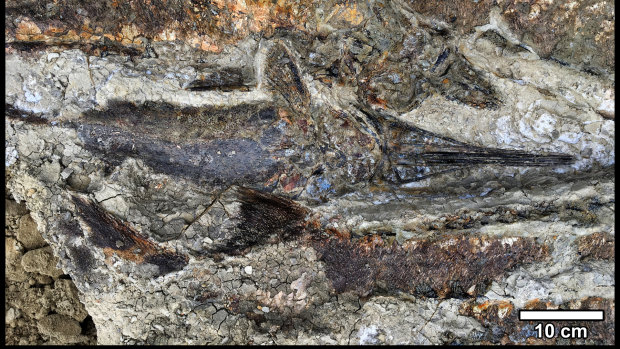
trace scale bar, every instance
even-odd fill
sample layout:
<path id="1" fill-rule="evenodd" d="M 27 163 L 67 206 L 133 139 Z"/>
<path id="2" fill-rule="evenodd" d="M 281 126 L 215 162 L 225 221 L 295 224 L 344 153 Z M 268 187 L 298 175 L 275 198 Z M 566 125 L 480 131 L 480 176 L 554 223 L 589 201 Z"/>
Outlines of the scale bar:
<path id="1" fill-rule="evenodd" d="M 603 310 L 519 310 L 519 320 L 524 321 L 604 321 L 604 314 Z"/>

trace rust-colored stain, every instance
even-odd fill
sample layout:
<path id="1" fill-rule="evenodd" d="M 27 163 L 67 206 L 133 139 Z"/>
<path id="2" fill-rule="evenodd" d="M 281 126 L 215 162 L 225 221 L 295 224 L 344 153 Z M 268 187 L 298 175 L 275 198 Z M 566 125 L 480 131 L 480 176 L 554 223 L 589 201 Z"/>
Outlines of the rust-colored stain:
<path id="1" fill-rule="evenodd" d="M 251 33 L 261 32 L 266 36 L 272 35 L 277 28 L 305 30 L 306 24 L 304 19 L 313 14 L 316 4 L 312 1 L 221 0 L 148 0 L 85 2 L 74 0 L 49 1 L 52 10 L 46 10 L 45 3 L 40 6 L 23 4 L 12 1 L 7 2 L 7 16 L 17 18 L 16 25 L 11 21 L 5 32 L 8 40 L 41 41 L 53 44 L 75 42 L 87 44 L 106 38 L 124 45 L 144 45 L 144 38 L 157 41 L 170 41 L 181 39 L 194 47 L 205 51 L 220 52 L 224 45 L 232 43 L 244 38 Z M 343 5 L 336 15 L 353 24 L 361 22 L 363 17 L 356 7 Z"/>
<path id="2" fill-rule="evenodd" d="M 378 97 L 374 94 L 370 93 L 372 94 L 368 94 L 368 101 L 371 105 L 376 106 L 383 108 L 387 108 L 387 101 L 383 99 Z"/>
<path id="3" fill-rule="evenodd" d="M 280 179 L 280 183 L 282 187 L 283 190 L 287 193 L 292 191 L 297 188 L 300 184 L 299 182 L 301 178 L 301 174 L 296 174 L 288 176 L 285 174 L 283 174 Z"/>
<path id="4" fill-rule="evenodd" d="M 194 48 L 209 52 L 221 52 L 226 45 L 233 44 L 253 33 L 259 33 L 265 37 L 271 37 L 283 30 L 315 35 L 322 35 L 326 28 L 349 29 L 361 26 L 386 8 L 382 2 L 370 4 L 359 1 L 318 2 L 306 0 L 136 0 L 125 1 L 111 0 L 85 2 L 78 0 L 47 0 L 24 3 L 16 0 L 6 0 L 6 42 L 38 42 L 53 45 L 85 45 L 100 44 L 105 40 L 142 52 L 147 41 L 167 41 L 182 40 Z M 614 47 L 614 3 L 609 1 L 593 0 L 573 2 L 538 0 L 531 1 L 511 0 L 498 3 L 492 0 L 469 1 L 463 0 L 432 2 L 406 0 L 407 6 L 424 17 L 446 23 L 449 29 L 462 34 L 472 32 L 475 27 L 489 23 L 489 12 L 496 5 L 512 31 L 526 39 L 528 45 L 533 45 L 539 55 L 546 58 L 557 56 L 571 64 L 585 64 L 613 70 L 615 60 Z M 571 46 L 575 40 L 577 46 L 587 42 L 589 53 L 576 52 Z M 488 103 L 482 105 L 473 99 L 471 106 L 489 107 Z M 369 69 L 373 71 L 382 68 L 378 65 Z M 384 18 L 382 25 L 391 25 Z M 592 62 L 583 62 L 584 58 Z"/>
<path id="5" fill-rule="evenodd" d="M 142 235 L 126 223 L 106 212 L 95 203 L 83 198 L 73 196 L 73 200 L 77 207 L 82 227 L 88 232 L 87 239 L 95 246 L 102 249 L 107 259 L 116 254 L 120 258 L 140 264 L 148 263 L 159 266 L 159 275 L 182 269 L 188 263 L 188 257 L 164 248 Z"/>
<path id="6" fill-rule="evenodd" d="M 487 315 L 492 314 L 500 321 L 510 315 L 511 315 L 514 309 L 514 306 L 511 302 L 502 300 L 492 300 L 490 301 L 486 301 L 482 303 L 464 303 L 464 308 L 463 312 L 468 315 L 472 316 L 478 320 L 484 319 L 484 316 L 489 316 Z"/>

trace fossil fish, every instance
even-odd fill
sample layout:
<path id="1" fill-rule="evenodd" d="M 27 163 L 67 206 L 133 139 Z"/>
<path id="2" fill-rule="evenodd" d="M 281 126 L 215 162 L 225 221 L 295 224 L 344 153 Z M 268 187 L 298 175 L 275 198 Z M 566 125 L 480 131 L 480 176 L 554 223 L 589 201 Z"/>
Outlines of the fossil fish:
<path id="1" fill-rule="evenodd" d="M 217 194 L 215 202 L 187 227 L 197 241 L 212 240 L 210 246 L 197 252 L 236 254 L 262 244 L 302 237 L 307 238 L 325 264 L 326 274 L 336 292 L 354 292 L 364 297 L 374 291 L 404 291 L 430 297 L 459 297 L 481 293 L 489 282 L 516 265 L 547 258 L 548 250 L 534 239 L 520 237 L 508 239 L 460 235 L 434 240 L 410 240 L 401 246 L 384 242 L 376 235 L 354 241 L 345 233 L 325 230 L 309 209 L 290 199 L 304 193 L 310 198 L 323 198 L 353 190 L 355 185 L 376 181 L 386 181 L 395 185 L 420 180 L 466 166 L 493 164 L 507 166 L 562 166 L 572 163 L 573 157 L 563 154 L 534 154 L 523 151 L 477 147 L 422 130 L 364 107 L 365 99 L 382 102 L 378 96 L 370 94 L 357 105 L 345 108 L 321 104 L 312 99 L 294 55 L 284 45 L 276 44 L 268 54 L 264 79 L 274 98 L 272 102 L 251 103 L 228 108 L 205 107 L 195 108 L 148 102 L 140 105 L 119 101 L 109 103 L 106 109 L 86 112 L 81 120 L 65 125 L 75 128 L 84 147 L 99 156 L 113 168 L 128 158 L 138 158 L 155 171 L 188 179 Z M 157 266 L 157 274 L 162 275 L 184 269 L 190 261 L 187 255 L 166 249 L 91 201 L 73 195 L 77 219 L 88 243 L 75 249 L 74 258 L 85 260 L 94 257 L 87 253 L 90 247 L 101 248 L 107 258 L 113 255 L 137 263 Z M 185 87 L 188 91 L 243 90 L 247 88 L 240 70 L 224 68 L 204 75 Z M 468 85 L 477 89 L 440 90 L 448 97 L 472 104 L 482 101 L 491 106 L 496 103 L 491 94 L 474 82 Z M 46 125 L 46 119 L 8 107 L 8 118 Z M 444 49 L 430 71 L 440 77 L 450 66 L 450 49 Z M 115 50 L 136 57 L 144 52 L 103 45 L 91 45 L 85 49 L 104 55 Z M 349 59 L 340 64 L 345 74 L 355 72 Z M 472 98 L 473 92 L 479 92 L 486 98 Z M 16 48 L 26 49 L 27 44 L 17 43 Z M 369 77 L 381 76 L 370 69 Z M 181 249 L 188 247 L 179 239 Z M 85 274 L 89 264 L 82 263 Z"/>
<path id="2" fill-rule="evenodd" d="M 490 282 L 518 264 L 542 260 L 548 257 L 548 246 L 537 243 L 535 239 L 521 237 L 501 238 L 461 234 L 453 236 L 442 237 L 434 241 L 428 239 L 410 240 L 402 245 L 394 244 L 388 245 L 379 236 L 368 236 L 357 241 L 339 238 L 327 239 L 317 242 L 313 245 L 326 265 L 326 273 L 337 293 L 349 291 L 365 296 L 374 291 L 387 292 L 403 291 L 422 296 L 436 298 L 458 298 L 482 294 Z"/>
<path id="3" fill-rule="evenodd" d="M 261 190 L 279 189 L 282 193 L 291 193 L 297 188 L 306 186 L 309 194 L 316 193 L 321 195 L 344 192 L 349 185 L 380 179 L 396 184 L 415 181 L 461 167 L 482 164 L 495 164 L 507 166 L 554 166 L 571 164 L 573 156 L 561 154 L 534 154 L 522 151 L 476 147 L 428 132 L 398 121 L 383 119 L 382 123 L 362 121 L 349 113 L 330 111 L 318 118 L 296 113 L 287 107 L 270 104 L 242 105 L 226 109 L 212 108 L 178 108 L 169 104 L 151 103 L 140 105 L 124 102 L 114 102 L 106 110 L 87 112 L 79 125 L 74 125 L 86 149 L 102 155 L 104 160 L 115 167 L 128 157 L 139 158 L 158 172 L 184 177 L 202 184 L 223 188 L 232 185 L 242 185 Z M 41 119 L 30 116 L 24 120 L 41 123 Z"/>
<path id="4" fill-rule="evenodd" d="M 267 86 L 274 94 L 273 101 L 224 108 L 212 107 L 180 107 L 165 103 L 149 102 L 139 105 L 122 101 L 110 102 L 106 109 L 89 111 L 74 125 L 85 148 L 101 155 L 112 166 L 117 166 L 127 157 L 139 158 L 158 172 L 183 177 L 211 187 L 215 190 L 235 185 L 287 194 L 294 197 L 303 192 L 310 198 L 327 197 L 350 191 L 352 185 L 377 180 L 398 184 L 419 180 L 465 166 L 488 164 L 511 166 L 558 166 L 570 164 L 574 160 L 572 156 L 563 154 L 535 154 L 516 150 L 476 147 L 428 132 L 363 107 L 345 109 L 313 103 L 293 57 L 283 45 L 275 45 L 268 55 L 265 75 Z M 9 107 L 8 117 L 19 119 L 18 112 Z"/>

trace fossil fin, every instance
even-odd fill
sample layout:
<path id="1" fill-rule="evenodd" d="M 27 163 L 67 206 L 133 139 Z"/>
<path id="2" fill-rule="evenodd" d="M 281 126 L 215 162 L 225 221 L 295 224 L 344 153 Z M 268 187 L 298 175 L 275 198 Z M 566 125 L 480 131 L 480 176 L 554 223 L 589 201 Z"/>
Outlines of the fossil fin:
<path id="1" fill-rule="evenodd" d="M 550 153 L 533 153 L 517 150 L 479 147 L 473 146 L 414 127 L 401 122 L 390 121 L 386 128 L 386 145 L 385 149 L 392 171 L 386 177 L 397 182 L 409 182 L 423 179 L 430 176 L 455 170 L 466 166 L 484 164 L 494 164 L 506 166 L 528 166 L 535 167 L 568 165 L 574 162 L 574 157 L 568 154 Z"/>
<path id="2" fill-rule="evenodd" d="M 10 120 L 17 121 L 23 121 L 27 123 L 43 125 L 49 124 L 51 121 L 43 117 L 39 114 L 23 110 L 17 108 L 13 105 L 5 102 L 5 118 Z"/>
<path id="3" fill-rule="evenodd" d="M 96 203 L 83 197 L 73 196 L 73 202 L 76 206 L 80 225 L 87 234 L 87 241 L 94 247 L 101 249 L 107 258 L 114 254 L 123 259 L 132 261 L 138 264 L 148 263 L 158 267 L 158 276 L 183 269 L 188 263 L 188 256 L 167 249 L 141 234 L 128 224 L 107 212 Z"/>
<path id="4" fill-rule="evenodd" d="M 206 248 L 198 246 L 195 250 L 199 252 L 224 253 L 233 255 L 240 254 L 252 247 L 291 239 L 313 231 L 313 223 L 307 220 L 309 210 L 290 199 L 272 194 L 240 186 L 233 186 L 220 194 L 207 210 L 194 222 L 187 228 L 190 233 L 197 236 L 196 240 L 201 241 L 207 237 L 212 241 Z"/>
<path id="5" fill-rule="evenodd" d="M 268 88 L 283 98 L 295 110 L 301 112 L 307 110 L 310 102 L 310 95 L 307 88 L 302 80 L 300 71 L 292 56 L 287 49 L 282 43 L 276 43 L 267 56 L 267 60 L 265 70 L 265 78 Z"/>
<path id="6" fill-rule="evenodd" d="M 185 88 L 186 90 L 195 91 L 200 91 L 219 90 L 227 91 L 247 89 L 241 69 L 235 68 L 224 68 L 222 69 L 213 71 L 203 74 L 201 74 L 199 78 L 189 83 Z"/>

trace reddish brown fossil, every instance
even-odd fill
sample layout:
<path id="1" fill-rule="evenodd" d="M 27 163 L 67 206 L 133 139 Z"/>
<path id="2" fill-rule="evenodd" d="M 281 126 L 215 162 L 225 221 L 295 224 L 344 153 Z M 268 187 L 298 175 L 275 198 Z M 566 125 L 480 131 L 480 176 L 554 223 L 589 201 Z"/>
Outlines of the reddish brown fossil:
<path id="1" fill-rule="evenodd" d="M 478 294 L 486 289 L 487 284 L 518 264 L 542 260 L 548 256 L 548 247 L 530 238 L 516 237 L 475 237 L 459 234 L 435 239 L 410 240 L 401 246 L 396 243 L 388 244 L 377 235 L 366 237 L 357 241 L 340 238 L 333 238 L 318 242 L 314 245 L 326 265 L 328 275 L 336 292 L 352 291 L 362 296 L 367 295 L 374 291 L 389 292 L 403 291 L 423 296 L 445 298 L 450 297 L 466 297 Z"/>

